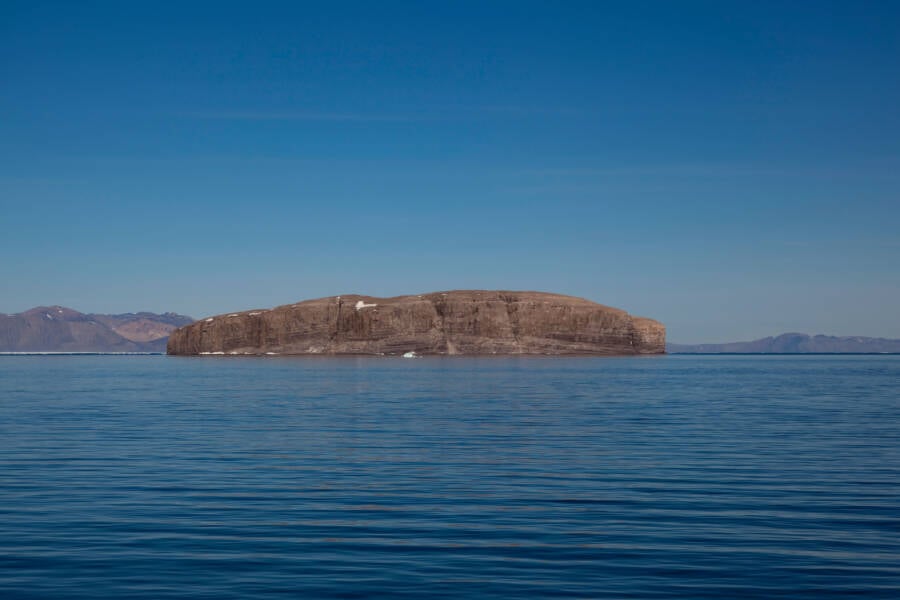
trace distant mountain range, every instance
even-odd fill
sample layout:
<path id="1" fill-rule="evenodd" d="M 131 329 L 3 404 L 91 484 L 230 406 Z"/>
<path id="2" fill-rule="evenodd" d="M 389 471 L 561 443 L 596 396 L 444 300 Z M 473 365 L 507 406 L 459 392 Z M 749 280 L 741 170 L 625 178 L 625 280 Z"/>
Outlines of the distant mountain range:
<path id="1" fill-rule="evenodd" d="M 768 337 L 752 341 L 715 344 L 698 344 L 688 345 L 667 343 L 667 351 L 671 353 L 849 353 L 900 353 L 900 339 L 890 339 L 854 336 L 844 337 L 821 335 L 812 336 L 800 333 L 786 333 L 773 337 Z"/>
<path id="2" fill-rule="evenodd" d="M 164 352 L 169 333 L 179 327 L 194 322 L 193 318 L 173 313 L 158 314 L 146 312 L 118 314 L 86 314 L 61 306 L 41 306 L 21 313 L 8 315 L 0 314 L 0 352 Z"/>

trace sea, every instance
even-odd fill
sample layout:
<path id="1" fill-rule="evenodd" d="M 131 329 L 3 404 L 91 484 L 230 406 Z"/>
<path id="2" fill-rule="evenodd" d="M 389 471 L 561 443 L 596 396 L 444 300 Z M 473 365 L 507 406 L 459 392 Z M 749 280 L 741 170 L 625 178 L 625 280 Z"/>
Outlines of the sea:
<path id="1" fill-rule="evenodd" d="M 630 358 L 350 358 L 93 356 L 22 356 L 0 356 L 0 598 L 243 598 L 900 598 L 900 356 L 665 356 Z"/>

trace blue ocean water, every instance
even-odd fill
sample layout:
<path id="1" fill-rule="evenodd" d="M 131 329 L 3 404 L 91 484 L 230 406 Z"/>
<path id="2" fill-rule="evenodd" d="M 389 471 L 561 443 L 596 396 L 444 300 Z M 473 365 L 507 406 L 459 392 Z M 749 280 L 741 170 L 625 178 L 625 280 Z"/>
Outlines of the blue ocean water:
<path id="1" fill-rule="evenodd" d="M 900 598 L 900 356 L 676 356 L 637 358 L 424 358 L 180 358 L 160 356 L 0 356 L 0 598 L 124 598 L 429 597 L 746 598 Z"/>

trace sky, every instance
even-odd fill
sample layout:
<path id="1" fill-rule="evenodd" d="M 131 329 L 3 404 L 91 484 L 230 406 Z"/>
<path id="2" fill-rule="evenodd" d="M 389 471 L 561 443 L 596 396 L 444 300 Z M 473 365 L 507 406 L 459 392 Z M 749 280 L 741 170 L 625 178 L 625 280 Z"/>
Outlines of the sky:
<path id="1" fill-rule="evenodd" d="M 670 341 L 685 343 L 747 340 L 787 331 L 900 338 L 900 3 L 892 2 L 265 2 L 0 2 L 0 313 L 59 303 L 85 312 L 173 311 L 198 317 L 337 294 L 400 295 L 452 289 L 539 290 L 575 295 L 663 321 Z"/>

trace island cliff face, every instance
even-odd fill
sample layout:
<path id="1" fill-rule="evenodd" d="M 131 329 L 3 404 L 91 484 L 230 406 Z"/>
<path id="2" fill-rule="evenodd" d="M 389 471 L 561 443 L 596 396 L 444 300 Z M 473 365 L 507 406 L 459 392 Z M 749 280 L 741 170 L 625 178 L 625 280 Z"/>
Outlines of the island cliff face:
<path id="1" fill-rule="evenodd" d="M 619 355 L 660 354 L 665 352 L 665 327 L 657 321 L 632 316 L 624 311 L 574 297 L 536 292 L 478 291 L 450 291 L 390 298 L 350 295 L 311 300 L 267 310 L 253 310 L 207 318 L 176 330 L 169 335 L 167 353 L 175 355 L 240 354 L 276 354 L 280 355 L 339 354 L 400 355 L 411 352 L 422 355 L 536 354 L 545 355 Z"/>

